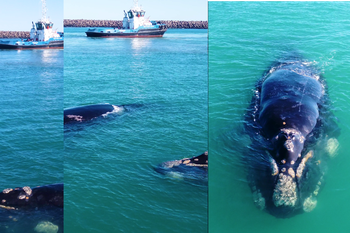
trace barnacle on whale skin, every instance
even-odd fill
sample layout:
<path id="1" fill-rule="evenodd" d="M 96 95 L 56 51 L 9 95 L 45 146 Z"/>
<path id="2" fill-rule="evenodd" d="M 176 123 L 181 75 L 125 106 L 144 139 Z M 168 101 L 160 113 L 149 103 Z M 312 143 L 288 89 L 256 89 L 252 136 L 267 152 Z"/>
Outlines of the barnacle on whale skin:
<path id="1" fill-rule="evenodd" d="M 275 187 L 273 195 L 273 201 L 276 207 L 284 205 L 285 206 L 295 206 L 297 200 L 296 187 L 296 182 L 291 178 L 293 177 L 285 175 L 281 173 L 280 172 L 279 177 L 279 178 Z"/>
<path id="2" fill-rule="evenodd" d="M 308 152 L 302 160 L 299 165 L 297 169 L 296 175 L 299 179 L 302 175 L 303 171 L 305 167 L 305 165 L 308 159 L 313 157 L 313 152 L 312 150 Z"/>

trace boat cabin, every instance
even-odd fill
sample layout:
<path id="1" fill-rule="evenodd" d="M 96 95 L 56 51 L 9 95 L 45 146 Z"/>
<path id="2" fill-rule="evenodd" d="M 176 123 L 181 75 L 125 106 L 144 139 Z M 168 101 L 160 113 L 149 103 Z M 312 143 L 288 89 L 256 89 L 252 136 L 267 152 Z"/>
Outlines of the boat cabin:
<path id="1" fill-rule="evenodd" d="M 53 25 L 53 23 L 45 23 L 40 21 L 36 23 L 36 26 L 37 30 L 43 30 L 44 28 L 48 29 L 52 29 Z"/>
<path id="2" fill-rule="evenodd" d="M 141 10 L 140 11 L 134 10 L 129 10 L 128 15 L 128 16 L 130 19 L 136 17 L 144 17 L 145 13 L 145 11 Z"/>

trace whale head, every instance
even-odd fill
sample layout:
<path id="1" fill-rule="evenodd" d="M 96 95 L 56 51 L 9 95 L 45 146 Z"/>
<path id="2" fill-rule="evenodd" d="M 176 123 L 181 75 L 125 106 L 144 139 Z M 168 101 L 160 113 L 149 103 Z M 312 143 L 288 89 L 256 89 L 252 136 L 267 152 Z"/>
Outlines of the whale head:
<path id="1" fill-rule="evenodd" d="M 294 166 L 299 158 L 301 157 L 301 153 L 304 147 L 305 137 L 299 131 L 292 129 L 283 129 L 272 139 L 274 150 L 272 156 L 281 167 L 290 168 Z"/>
<path id="2" fill-rule="evenodd" d="M 274 177 L 273 181 L 272 200 L 274 207 L 271 211 L 278 211 L 278 216 L 287 216 L 294 211 L 300 205 L 301 199 L 299 182 L 302 175 L 306 160 L 303 160 L 302 155 L 301 155 L 304 148 L 305 137 L 298 131 L 293 129 L 282 129 L 272 140 L 274 151 L 271 153 L 272 157 L 271 161 L 272 167 L 272 176 Z M 310 156 L 310 154 L 305 156 Z"/>
<path id="3" fill-rule="evenodd" d="M 164 162 L 155 167 L 154 166 L 154 170 L 161 174 L 165 175 L 172 178 L 184 180 L 189 180 L 200 183 L 207 185 L 208 177 L 208 152 L 205 152 L 200 155 L 195 157 L 190 158 L 186 158 L 179 160 L 173 160 Z"/>

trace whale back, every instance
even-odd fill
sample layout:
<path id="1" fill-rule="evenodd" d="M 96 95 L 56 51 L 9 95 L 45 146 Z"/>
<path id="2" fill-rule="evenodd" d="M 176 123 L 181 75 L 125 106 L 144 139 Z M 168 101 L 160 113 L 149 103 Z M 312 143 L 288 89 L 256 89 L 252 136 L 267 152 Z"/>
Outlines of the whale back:
<path id="1" fill-rule="evenodd" d="M 261 93 L 260 106 L 258 120 L 266 137 L 270 138 L 278 133 L 283 128 L 291 128 L 299 130 L 305 137 L 307 135 L 313 130 L 316 125 L 319 114 L 318 104 L 320 104 L 322 96 L 324 92 L 322 85 L 316 78 L 299 74 L 289 69 L 292 67 L 281 67 L 282 69 L 275 71 L 264 80 L 261 89 Z"/>

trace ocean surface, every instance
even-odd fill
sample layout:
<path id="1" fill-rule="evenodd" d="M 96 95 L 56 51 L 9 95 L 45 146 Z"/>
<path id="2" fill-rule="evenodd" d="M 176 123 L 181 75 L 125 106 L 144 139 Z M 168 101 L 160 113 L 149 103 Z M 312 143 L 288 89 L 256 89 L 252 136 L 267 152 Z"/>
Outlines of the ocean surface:
<path id="1" fill-rule="evenodd" d="M 28 186 L 32 187 L 63 182 L 63 121 L 62 117 L 63 107 L 63 50 L 26 50 L 20 51 L 0 50 L 0 151 L 2 158 L 0 165 L 0 175 L 1 179 L 0 190 L 12 188 Z M 59 232 L 63 231 L 63 213 L 62 209 L 47 212 L 41 211 L 24 211 L 8 210 L 0 208 L 0 232 L 6 233 L 11 232 L 19 233 L 26 232 L 30 233 L 34 231 L 35 226 L 42 221 L 49 221 L 60 227 Z"/>
<path id="2" fill-rule="evenodd" d="M 209 2 L 209 140 L 209 232 L 241 232 L 284 232 L 316 232 L 320 233 L 337 232 L 346 233 L 350 228 L 349 215 L 350 177 L 348 166 L 350 164 L 349 149 L 350 132 L 349 128 L 350 90 L 350 80 L 349 76 L 350 56 L 349 50 L 350 38 L 349 2 Z M 249 137 L 243 133 L 243 117 L 252 97 L 256 82 L 275 60 L 294 52 L 299 53 L 307 60 L 319 68 L 328 85 L 328 93 L 332 103 L 331 110 L 338 119 L 338 125 L 341 129 L 339 140 L 340 145 L 337 156 L 329 162 L 324 187 L 319 193 L 317 206 L 312 212 L 285 219 L 276 218 L 256 208 L 253 202 L 253 197 L 247 182 L 244 162 L 239 158 L 244 158 L 243 152 L 250 143 Z"/>
<path id="3" fill-rule="evenodd" d="M 64 141 L 65 151 L 64 160 L 65 204 L 64 217 L 65 231 L 78 233 L 133 232 L 207 232 L 207 184 L 198 180 L 190 180 L 183 177 L 168 177 L 156 172 L 153 168 L 162 162 L 196 156 L 207 150 L 208 138 L 207 100 L 208 96 L 207 55 L 207 30 L 169 29 L 162 38 L 87 38 L 84 32 L 89 28 L 65 28 L 64 71 L 64 108 L 68 108 L 92 104 L 105 103 L 130 106 L 130 110 L 120 114 L 111 114 L 87 123 L 64 126 Z"/>

